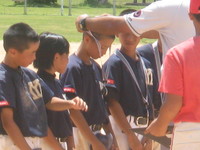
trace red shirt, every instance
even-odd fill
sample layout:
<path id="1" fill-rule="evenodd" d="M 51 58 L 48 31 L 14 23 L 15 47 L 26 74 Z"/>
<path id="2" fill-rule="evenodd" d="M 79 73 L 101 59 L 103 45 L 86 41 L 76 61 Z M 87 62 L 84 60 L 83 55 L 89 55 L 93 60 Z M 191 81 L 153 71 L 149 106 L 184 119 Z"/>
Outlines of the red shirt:
<path id="1" fill-rule="evenodd" d="M 200 37 L 194 37 L 178 45 L 173 48 L 168 52 L 164 62 L 164 68 L 159 89 L 160 92 L 168 93 L 182 96 L 183 98 L 183 104 L 179 112 L 174 120 L 174 122 L 200 122 Z"/>

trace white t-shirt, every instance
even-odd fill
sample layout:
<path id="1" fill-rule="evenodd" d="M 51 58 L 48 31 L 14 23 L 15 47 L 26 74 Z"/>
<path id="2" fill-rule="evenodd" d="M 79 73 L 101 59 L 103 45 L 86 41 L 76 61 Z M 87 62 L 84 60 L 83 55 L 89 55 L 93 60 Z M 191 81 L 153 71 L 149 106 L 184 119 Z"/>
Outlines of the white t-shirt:
<path id="1" fill-rule="evenodd" d="M 150 30 L 156 30 L 159 32 L 162 44 L 163 54 L 163 56 L 165 56 L 167 51 L 174 46 L 186 40 L 195 35 L 195 29 L 193 24 L 188 15 L 189 9 L 190 0 L 161 0 L 163 1 L 159 1 L 155 2 L 143 9 L 134 13 L 126 15 L 124 17 L 127 24 L 135 35 L 139 36 L 143 33 Z"/>

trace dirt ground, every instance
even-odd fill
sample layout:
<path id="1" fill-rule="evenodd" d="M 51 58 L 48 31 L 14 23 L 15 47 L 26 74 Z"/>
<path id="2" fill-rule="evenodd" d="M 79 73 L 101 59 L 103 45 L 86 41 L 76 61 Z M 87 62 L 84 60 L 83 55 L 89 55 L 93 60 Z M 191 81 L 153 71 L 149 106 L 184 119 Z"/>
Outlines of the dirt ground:
<path id="1" fill-rule="evenodd" d="M 5 50 L 3 48 L 3 42 L 4 41 L 0 40 L 0 61 L 1 63 L 3 59 L 5 54 Z M 78 48 L 78 47 L 80 43 L 72 43 L 74 42 L 70 43 L 70 54 L 74 53 Z M 109 49 L 106 54 L 100 59 L 99 59 L 96 60 L 100 65 L 102 60 L 102 65 L 109 57 Z M 111 55 L 115 49 L 120 47 L 120 44 L 113 44 L 111 48 Z M 33 69 L 33 66 L 31 65 L 30 64 L 29 68 Z"/>

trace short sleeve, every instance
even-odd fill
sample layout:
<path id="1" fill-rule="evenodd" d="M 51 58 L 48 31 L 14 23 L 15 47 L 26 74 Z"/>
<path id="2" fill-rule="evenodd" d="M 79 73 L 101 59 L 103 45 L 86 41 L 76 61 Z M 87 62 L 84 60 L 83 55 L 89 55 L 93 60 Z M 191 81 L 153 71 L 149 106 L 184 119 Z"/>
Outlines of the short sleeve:
<path id="1" fill-rule="evenodd" d="M 106 86 L 109 90 L 109 96 L 107 97 L 112 98 L 119 100 L 120 86 L 120 84 L 122 80 L 121 67 L 120 62 L 109 60 L 103 65 L 103 71 L 105 78 L 106 82 Z"/>
<path id="2" fill-rule="evenodd" d="M 178 95 L 183 96 L 183 82 L 182 69 L 181 60 L 173 51 L 175 50 L 173 49 L 169 51 L 169 52 L 165 58 L 164 62 L 164 66 L 162 74 L 161 81 L 159 87 L 159 91 L 165 93 L 175 94 Z"/>
<path id="3" fill-rule="evenodd" d="M 14 108 L 16 107 L 16 103 L 15 96 L 16 98 L 15 92 L 15 90 L 14 86 L 11 81 L 10 81 L 6 79 L 5 80 L 1 80 L 0 83 L 0 108 L 6 107 L 10 107 Z M 7 81 L 9 82 L 6 82 Z"/>
<path id="4" fill-rule="evenodd" d="M 38 77 L 39 78 L 42 90 L 44 102 L 45 104 L 49 102 L 52 98 L 53 96 L 54 98 L 54 93 L 42 79 Z"/>
<path id="5" fill-rule="evenodd" d="M 130 14 L 125 15 L 124 17 L 127 24 L 132 31 L 136 36 L 140 36 L 143 33 L 150 30 L 155 30 L 159 31 L 159 29 L 164 27 L 168 25 L 173 17 L 169 9 L 165 3 L 164 1 L 157 1 L 159 2 L 155 2 L 146 7 L 145 8 Z"/>
<path id="6" fill-rule="evenodd" d="M 75 67 L 69 67 L 64 74 L 61 75 L 61 81 L 63 86 L 63 90 L 66 95 L 67 98 L 70 99 L 71 99 L 77 96 L 79 94 L 77 93 L 81 88 L 81 83 L 80 76 L 81 78 L 80 71 Z"/>

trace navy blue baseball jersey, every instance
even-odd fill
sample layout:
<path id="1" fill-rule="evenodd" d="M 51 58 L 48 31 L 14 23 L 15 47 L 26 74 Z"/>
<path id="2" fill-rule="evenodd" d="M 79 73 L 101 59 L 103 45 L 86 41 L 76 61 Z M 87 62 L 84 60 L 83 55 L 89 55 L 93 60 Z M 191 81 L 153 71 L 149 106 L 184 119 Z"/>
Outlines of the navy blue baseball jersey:
<path id="1" fill-rule="evenodd" d="M 154 54 L 154 50 L 152 44 L 147 44 L 142 46 L 138 48 L 137 49 L 137 50 L 139 54 L 150 62 L 156 78 L 153 80 L 155 80 L 154 85 L 155 83 L 155 88 L 159 89 L 158 88 L 159 84 L 158 75 L 156 64 L 156 62 Z M 153 102 L 156 109 L 159 110 L 161 105 L 161 99 L 160 94 L 158 91 L 155 96 L 153 96 L 157 98 L 154 98 Z M 162 65 L 161 61 L 162 63 L 162 55 L 159 51 L 160 56 L 160 60 L 159 60 Z"/>
<path id="2" fill-rule="evenodd" d="M 83 112 L 83 114 L 88 124 L 91 125 L 104 123 L 104 121 L 107 121 L 107 114 L 105 105 L 104 100 L 101 93 L 99 82 L 101 82 L 102 81 L 101 70 L 97 63 L 93 60 L 91 58 L 92 65 L 87 65 L 78 57 L 74 54 L 69 57 L 69 64 L 68 64 L 66 72 L 61 76 L 61 83 L 63 84 L 64 90 L 64 91 L 69 99 L 76 97 L 74 96 L 78 96 L 80 97 L 86 102 L 88 106 L 88 110 L 87 112 Z"/>
<path id="3" fill-rule="evenodd" d="M 72 126 L 68 111 L 52 111 L 47 109 L 47 112 L 48 124 L 53 133 L 55 137 L 60 138 L 64 138 L 68 136 L 72 136 Z M 54 93 L 55 96 L 60 98 L 64 99 L 63 94 L 63 90 L 61 87 L 60 81 L 54 77 L 56 76 L 51 74 L 50 74 L 44 71 L 38 71 L 38 74 L 49 87 Z"/>
<path id="4" fill-rule="evenodd" d="M 105 75 L 106 81 L 106 87 L 108 88 L 109 92 L 108 98 L 112 98 L 118 101 L 120 104 L 126 116 L 131 115 L 137 117 L 141 116 L 145 117 L 147 116 L 146 111 L 145 105 L 142 99 L 142 97 L 135 82 L 130 73 L 122 61 L 117 55 L 114 54 L 110 56 L 110 57 L 106 62 L 103 67 L 103 71 Z M 154 82 L 153 71 L 151 67 L 151 65 L 147 60 L 142 57 L 140 57 L 144 62 L 146 68 L 147 74 L 147 81 L 145 82 L 145 76 L 141 61 L 137 60 L 137 61 L 128 56 L 122 52 L 121 52 L 126 59 L 130 65 L 135 75 L 139 85 L 142 93 L 144 97 L 146 97 L 146 93 L 148 93 L 149 109 L 150 114 L 151 112 L 151 119 L 152 117 L 152 101 L 154 93 L 154 89 L 153 82 Z M 149 89 L 146 89 L 146 82 L 147 82 L 147 88 Z M 148 92 L 145 91 L 147 90 Z"/>
<path id="5" fill-rule="evenodd" d="M 14 120 L 25 137 L 42 137 L 47 135 L 47 120 L 45 104 L 51 100 L 54 95 L 48 87 L 39 77 L 36 73 L 26 68 L 20 67 L 17 69 L 13 69 L 2 63 L 0 66 L 0 109 L 5 107 L 9 107 L 13 109 L 14 113 Z M 2 122 L 0 122 L 0 134 L 6 134 L 5 130 L 3 129 Z"/>

